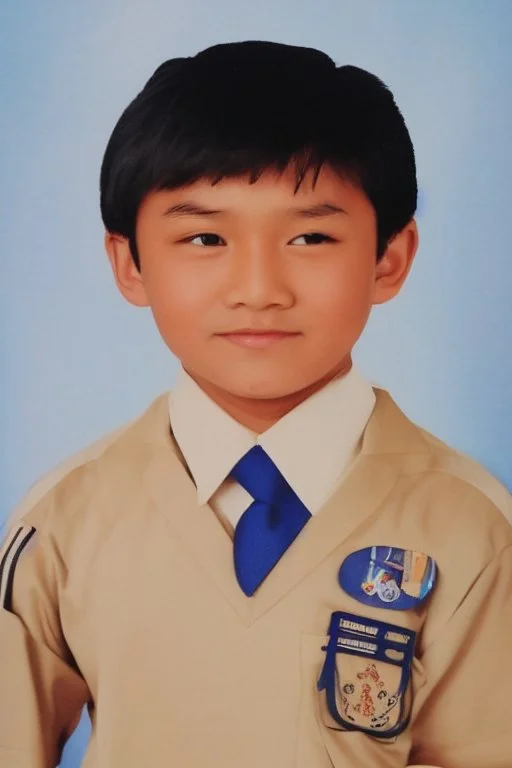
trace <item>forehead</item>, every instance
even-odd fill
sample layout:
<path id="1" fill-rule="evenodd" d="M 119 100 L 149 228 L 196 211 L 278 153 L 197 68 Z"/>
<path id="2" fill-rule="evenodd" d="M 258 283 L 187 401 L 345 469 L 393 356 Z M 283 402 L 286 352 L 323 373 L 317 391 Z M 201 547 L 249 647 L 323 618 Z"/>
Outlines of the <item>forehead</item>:
<path id="1" fill-rule="evenodd" d="M 266 216 L 280 215 L 286 211 L 325 204 L 342 209 L 350 215 L 367 214 L 369 209 L 373 210 L 362 189 L 354 183 L 343 177 L 329 167 L 322 167 L 317 177 L 309 170 L 298 188 L 295 169 L 289 167 L 282 173 L 272 170 L 266 170 L 255 182 L 251 182 L 250 176 L 226 177 L 215 183 L 208 179 L 200 179 L 191 184 L 174 189 L 164 189 L 149 193 L 139 209 L 139 214 L 165 216 L 168 209 L 183 206 L 184 212 L 193 208 L 193 204 L 220 212 L 224 215 L 256 215 L 260 213 Z"/>

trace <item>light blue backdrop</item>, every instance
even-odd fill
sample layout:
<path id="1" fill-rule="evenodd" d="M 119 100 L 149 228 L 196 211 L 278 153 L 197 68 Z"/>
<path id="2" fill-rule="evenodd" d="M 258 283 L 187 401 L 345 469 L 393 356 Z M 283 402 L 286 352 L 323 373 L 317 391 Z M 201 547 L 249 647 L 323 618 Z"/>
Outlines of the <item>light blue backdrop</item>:
<path id="1" fill-rule="evenodd" d="M 103 253 L 98 201 L 98 172 L 104 145 L 119 114 L 162 59 L 191 54 L 212 43 L 245 39 L 267 39 L 322 48 L 339 63 L 353 63 L 375 72 L 390 85 L 406 118 L 415 143 L 422 196 L 419 217 L 422 244 L 411 279 L 399 300 L 376 311 L 355 357 L 368 377 L 388 388 L 410 416 L 448 442 L 479 460 L 512 487 L 511 447 L 511 258 L 510 219 L 512 108 L 510 100 L 512 5 L 508 0 L 391 0 L 317 0 L 313 3 L 290 0 L 216 0 L 105 0 L 0 2 L 0 55 L 2 188 L 0 212 L 2 337 L 1 370 L 2 437 L 0 523 L 35 479 L 72 452 L 141 411 L 156 394 L 173 384 L 176 367 L 154 330 L 148 313 L 127 307 L 117 295 Z M 77 738 L 68 747 L 63 766 L 77 767 L 88 727 L 84 723 Z"/>

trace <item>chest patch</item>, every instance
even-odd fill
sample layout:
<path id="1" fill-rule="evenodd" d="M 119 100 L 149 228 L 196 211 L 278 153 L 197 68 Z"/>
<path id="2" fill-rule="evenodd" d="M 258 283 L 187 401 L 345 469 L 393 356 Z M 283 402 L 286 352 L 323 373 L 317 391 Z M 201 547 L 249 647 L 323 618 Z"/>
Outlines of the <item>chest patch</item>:
<path id="1" fill-rule="evenodd" d="M 396 610 L 408 610 L 422 603 L 432 591 L 436 578 L 436 565 L 432 558 L 421 552 L 386 546 L 372 546 L 352 553 L 344 560 L 338 574 L 339 583 L 344 591 L 359 602 L 378 608 L 388 608 Z"/>

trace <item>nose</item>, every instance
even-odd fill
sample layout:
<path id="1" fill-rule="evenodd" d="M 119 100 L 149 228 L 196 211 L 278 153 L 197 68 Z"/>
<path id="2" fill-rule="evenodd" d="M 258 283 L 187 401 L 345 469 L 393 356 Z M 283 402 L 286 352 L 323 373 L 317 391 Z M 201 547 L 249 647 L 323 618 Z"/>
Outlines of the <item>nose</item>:
<path id="1" fill-rule="evenodd" d="M 228 284 L 226 294 L 226 302 L 231 308 L 242 305 L 254 310 L 259 310 L 271 307 L 277 307 L 286 308 L 292 306 L 295 300 L 293 291 L 290 284 L 290 273 L 284 260 L 276 248 L 258 242 L 233 254 L 230 262 Z"/>

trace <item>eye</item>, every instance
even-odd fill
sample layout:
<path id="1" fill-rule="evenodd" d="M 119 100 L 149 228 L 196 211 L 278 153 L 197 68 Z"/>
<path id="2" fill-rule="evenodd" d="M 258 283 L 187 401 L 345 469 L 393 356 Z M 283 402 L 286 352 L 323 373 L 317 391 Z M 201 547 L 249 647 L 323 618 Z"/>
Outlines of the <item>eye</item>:
<path id="1" fill-rule="evenodd" d="M 226 244 L 221 237 L 216 234 L 212 233 L 199 233 L 199 234 L 186 238 L 183 242 L 190 243 L 194 245 L 200 245 L 206 247 L 213 247 Z"/>
<path id="2" fill-rule="evenodd" d="M 225 245 L 225 241 L 218 235 L 214 233 L 199 233 L 183 240 L 184 242 L 205 247 L 216 247 L 221 245 Z M 318 245 L 324 242 L 335 242 L 335 240 L 331 237 L 322 233 L 316 233 L 306 233 L 295 238 L 293 242 L 302 239 L 304 242 L 300 245 Z"/>
<path id="3" fill-rule="evenodd" d="M 318 245 L 324 242 L 335 242 L 335 240 L 329 236 L 321 233 L 314 232 L 312 233 L 306 233 L 301 235 L 296 238 L 292 242 L 302 239 L 306 242 L 300 243 L 300 245 Z"/>

